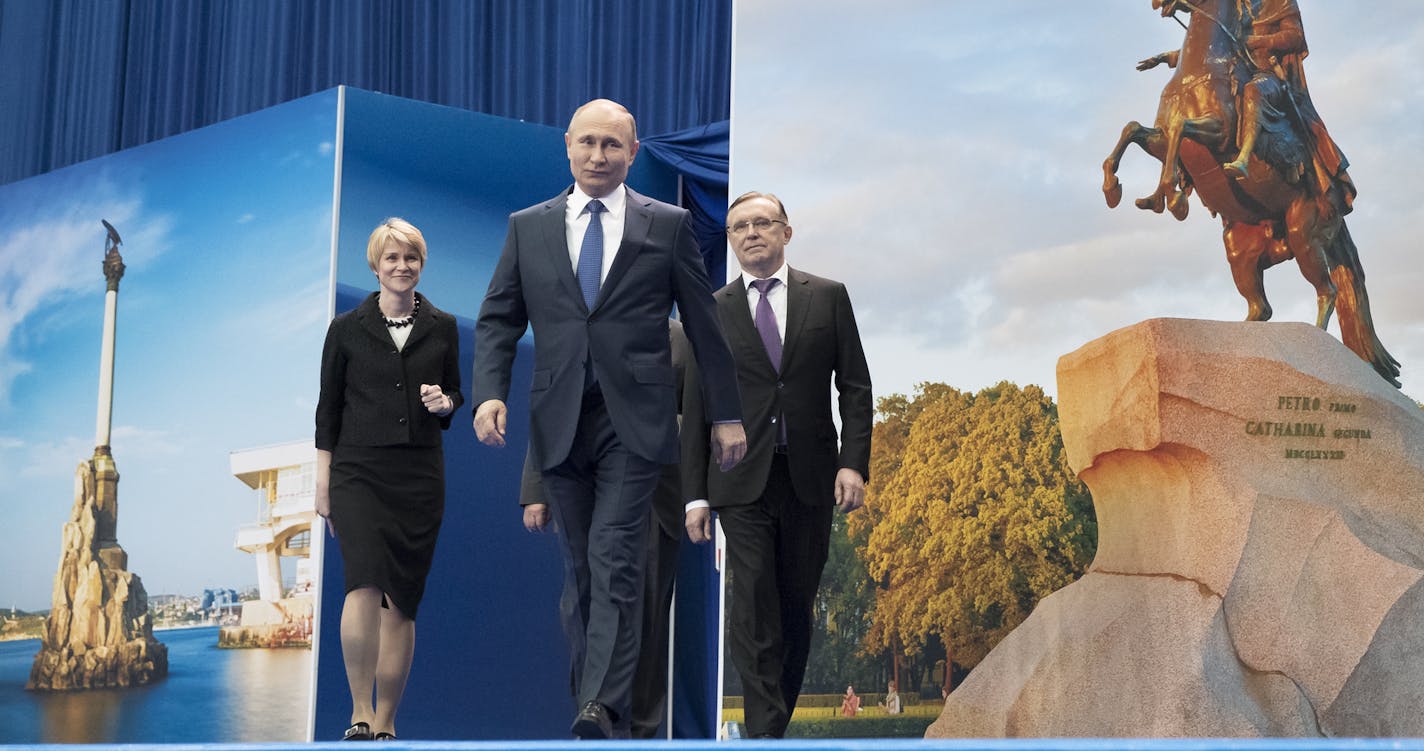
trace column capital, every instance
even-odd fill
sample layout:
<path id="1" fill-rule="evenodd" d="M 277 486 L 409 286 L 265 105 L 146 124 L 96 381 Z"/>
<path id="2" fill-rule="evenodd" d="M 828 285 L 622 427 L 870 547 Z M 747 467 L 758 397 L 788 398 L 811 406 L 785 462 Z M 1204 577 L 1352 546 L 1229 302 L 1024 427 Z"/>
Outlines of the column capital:
<path id="1" fill-rule="evenodd" d="M 117 292 L 119 288 L 119 283 L 126 269 L 116 245 L 106 248 L 105 257 L 103 263 L 104 274 L 107 281 L 107 290 Z"/>

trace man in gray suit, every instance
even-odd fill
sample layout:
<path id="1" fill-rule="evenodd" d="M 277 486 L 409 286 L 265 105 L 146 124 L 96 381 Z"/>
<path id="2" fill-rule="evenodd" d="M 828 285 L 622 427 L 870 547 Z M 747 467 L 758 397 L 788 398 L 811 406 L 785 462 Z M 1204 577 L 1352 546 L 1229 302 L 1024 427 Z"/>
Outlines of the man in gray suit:
<path id="1" fill-rule="evenodd" d="M 538 459 L 545 492 L 563 535 L 566 591 L 577 604 L 582 630 L 568 630 L 579 711 L 570 730 L 580 738 L 609 738 L 612 724 L 630 711 L 633 677 L 639 650 L 643 579 L 650 501 L 663 465 L 678 462 L 675 377 L 669 354 L 668 317 L 675 301 L 703 378 L 712 454 L 728 470 L 740 460 L 746 449 L 735 371 L 709 291 L 707 276 L 685 211 L 641 196 L 623 184 L 639 148 L 633 116 L 616 102 L 595 99 L 576 110 L 564 138 L 575 185 L 549 200 L 511 215 L 505 244 L 476 321 L 473 381 L 475 435 L 486 445 L 503 447 L 512 367 L 518 340 L 533 326 L 535 358 L 530 395 L 530 449 Z"/>
<path id="2" fill-rule="evenodd" d="M 694 543 L 711 539 L 710 506 L 717 511 L 726 536 L 731 588 L 728 635 L 731 657 L 742 679 L 747 737 L 782 737 L 799 697 L 810 648 L 814 599 L 827 555 L 833 508 L 849 513 L 864 504 L 864 484 L 868 478 L 873 412 L 870 375 L 845 285 L 786 266 L 783 252 L 794 234 L 784 207 L 776 195 L 752 192 L 735 199 L 727 214 L 728 237 L 743 274 L 714 294 L 724 330 L 735 357 L 749 443 L 746 459 L 731 471 L 708 464 L 710 452 L 698 423 L 708 419 L 691 384 L 684 414 L 684 471 L 689 483 L 689 503 L 684 524 Z M 837 390 L 840 421 L 839 443 L 830 409 L 832 382 Z"/>

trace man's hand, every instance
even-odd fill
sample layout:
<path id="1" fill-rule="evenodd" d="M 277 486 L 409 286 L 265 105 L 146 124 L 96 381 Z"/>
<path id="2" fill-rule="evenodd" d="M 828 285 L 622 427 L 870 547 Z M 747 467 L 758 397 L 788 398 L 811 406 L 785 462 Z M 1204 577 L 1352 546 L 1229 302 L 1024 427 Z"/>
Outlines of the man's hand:
<path id="1" fill-rule="evenodd" d="M 710 508 L 701 507 L 687 511 L 685 515 L 685 528 L 692 542 L 698 544 L 709 542 L 712 538 L 712 519 Z"/>
<path id="2" fill-rule="evenodd" d="M 858 471 L 848 468 L 841 468 L 836 475 L 834 489 L 835 500 L 839 509 L 846 514 L 852 512 L 864 505 L 864 480 Z"/>
<path id="3" fill-rule="evenodd" d="M 747 446 L 746 434 L 741 422 L 713 424 L 711 430 L 711 445 L 712 457 L 723 472 L 729 471 L 739 463 L 746 454 Z"/>
<path id="4" fill-rule="evenodd" d="M 534 533 L 541 533 L 545 531 L 550 520 L 551 515 L 547 504 L 535 503 L 523 506 L 523 523 L 527 531 Z"/>
<path id="5" fill-rule="evenodd" d="M 473 424 L 477 438 L 485 445 L 496 447 L 505 447 L 505 439 L 507 408 L 503 401 L 496 399 L 490 399 L 480 404 L 475 414 Z"/>

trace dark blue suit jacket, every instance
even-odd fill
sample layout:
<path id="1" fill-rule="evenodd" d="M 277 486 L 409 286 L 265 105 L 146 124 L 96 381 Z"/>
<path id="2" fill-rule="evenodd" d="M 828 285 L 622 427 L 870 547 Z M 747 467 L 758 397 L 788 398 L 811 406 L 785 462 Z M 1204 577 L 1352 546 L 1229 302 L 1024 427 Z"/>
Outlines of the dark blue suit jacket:
<path id="1" fill-rule="evenodd" d="M 476 322 L 472 397 L 476 406 L 491 398 L 507 401 L 517 343 L 529 325 L 534 329 L 535 358 L 530 397 L 530 446 L 544 471 L 560 464 L 569 455 L 585 390 L 585 361 L 590 357 L 619 441 L 635 454 L 663 465 L 678 462 L 677 379 L 670 357 L 668 317 L 675 301 L 700 370 L 708 418 L 716 422 L 742 419 L 735 368 L 720 326 L 707 275 L 685 211 L 628 190 L 623 239 L 591 312 L 585 306 L 567 248 L 565 216 L 570 189 L 545 202 L 511 214 L 506 241 Z"/>

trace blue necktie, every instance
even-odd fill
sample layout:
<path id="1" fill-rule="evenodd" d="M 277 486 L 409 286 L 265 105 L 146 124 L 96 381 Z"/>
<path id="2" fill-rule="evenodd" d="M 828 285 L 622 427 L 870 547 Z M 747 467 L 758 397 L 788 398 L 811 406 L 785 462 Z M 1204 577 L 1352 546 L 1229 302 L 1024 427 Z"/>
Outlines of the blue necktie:
<path id="1" fill-rule="evenodd" d="M 582 295 L 588 310 L 592 310 L 599 291 L 604 241 L 600 215 L 606 209 L 600 200 L 595 199 L 588 203 L 586 209 L 590 215 L 588 225 L 582 241 L 577 269 L 577 274 Z"/>

